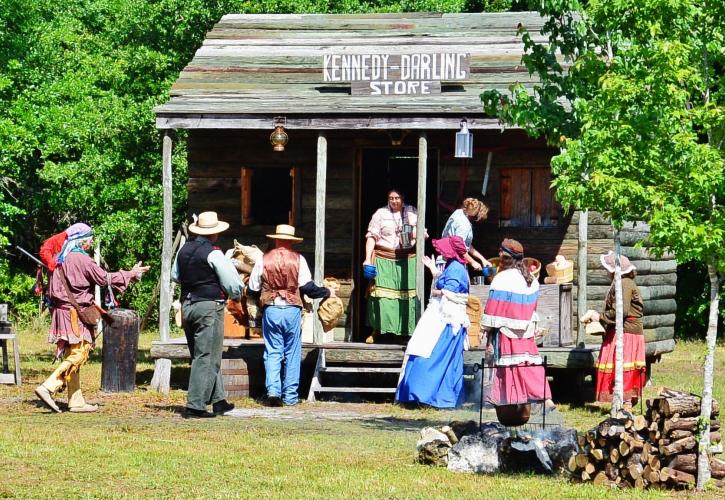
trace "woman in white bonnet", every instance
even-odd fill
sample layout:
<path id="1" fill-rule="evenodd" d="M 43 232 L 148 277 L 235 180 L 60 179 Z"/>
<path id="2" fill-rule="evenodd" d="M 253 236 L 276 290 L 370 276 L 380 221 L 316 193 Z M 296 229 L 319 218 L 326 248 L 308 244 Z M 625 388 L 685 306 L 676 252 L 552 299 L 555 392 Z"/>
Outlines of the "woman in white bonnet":
<path id="1" fill-rule="evenodd" d="M 621 266 L 624 328 L 624 374 L 623 385 L 625 407 L 636 403 L 645 381 L 645 346 L 642 320 L 644 309 L 642 296 L 635 282 L 636 268 L 625 255 L 620 257 Z M 612 402 L 615 372 L 615 324 L 616 316 L 614 278 L 615 268 L 614 255 L 611 250 L 609 253 L 600 257 L 601 264 L 607 271 L 612 284 L 606 296 L 603 312 L 588 310 L 581 322 L 600 322 L 605 332 L 596 367 L 597 371 L 596 384 L 596 400 L 603 402 Z"/>

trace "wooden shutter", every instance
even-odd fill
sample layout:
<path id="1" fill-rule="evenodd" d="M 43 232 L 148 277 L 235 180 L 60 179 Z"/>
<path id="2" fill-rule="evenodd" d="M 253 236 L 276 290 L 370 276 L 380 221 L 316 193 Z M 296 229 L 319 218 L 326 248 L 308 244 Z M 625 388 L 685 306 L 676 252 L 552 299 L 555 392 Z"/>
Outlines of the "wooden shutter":
<path id="1" fill-rule="evenodd" d="M 547 168 L 535 168 L 531 169 L 532 175 L 532 207 L 530 225 L 533 227 L 549 227 L 558 225 L 559 207 L 554 198 L 554 191 L 551 187 L 551 171 Z"/>
<path id="2" fill-rule="evenodd" d="M 241 170 L 241 222 L 242 226 L 247 226 L 253 224 L 252 211 L 252 185 L 253 169 L 244 167 Z"/>
<path id="3" fill-rule="evenodd" d="M 501 212 L 500 219 L 500 225 L 506 227 L 525 227 L 529 225 L 531 209 L 531 174 L 530 169 L 520 168 L 501 169 L 500 186 L 500 208 Z"/>

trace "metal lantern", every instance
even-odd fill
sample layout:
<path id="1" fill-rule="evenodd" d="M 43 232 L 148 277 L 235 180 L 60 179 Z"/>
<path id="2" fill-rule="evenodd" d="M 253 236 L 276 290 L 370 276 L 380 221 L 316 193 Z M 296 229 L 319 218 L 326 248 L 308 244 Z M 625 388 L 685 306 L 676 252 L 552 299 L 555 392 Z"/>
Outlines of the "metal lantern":
<path id="1" fill-rule="evenodd" d="M 273 150 L 279 152 L 283 152 L 288 141 L 288 135 L 285 131 L 283 126 L 279 119 L 275 119 L 275 123 L 276 125 L 274 130 L 270 136 L 270 142 L 273 146 Z"/>
<path id="2" fill-rule="evenodd" d="M 455 144 L 455 158 L 472 158 L 473 154 L 473 134 L 467 129 L 467 120 L 464 118 L 461 122 L 461 127 L 460 131 L 456 133 Z"/>

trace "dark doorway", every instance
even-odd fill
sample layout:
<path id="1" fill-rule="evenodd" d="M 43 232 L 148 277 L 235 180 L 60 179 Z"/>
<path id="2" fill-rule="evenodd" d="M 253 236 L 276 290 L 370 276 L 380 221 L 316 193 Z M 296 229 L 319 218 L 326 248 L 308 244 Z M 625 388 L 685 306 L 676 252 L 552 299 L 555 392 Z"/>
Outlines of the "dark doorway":
<path id="1" fill-rule="evenodd" d="M 353 329 L 353 341 L 364 341 L 372 331 L 366 324 L 366 302 L 365 298 L 368 282 L 364 280 L 361 270 L 361 263 L 364 258 L 365 236 L 370 219 L 375 211 L 386 204 L 388 191 L 394 188 L 400 191 L 406 205 L 417 205 L 418 163 L 418 150 L 401 148 L 363 149 L 358 160 L 357 207 L 356 220 L 357 226 L 354 256 L 356 260 L 353 267 L 356 286 L 356 304 Z M 438 161 L 438 151 L 430 149 L 428 153 L 426 192 L 426 225 L 429 229 L 437 227 Z M 428 241 L 426 247 L 426 254 L 430 254 L 431 247 Z M 426 290 L 429 289 L 430 279 L 426 277 Z"/>

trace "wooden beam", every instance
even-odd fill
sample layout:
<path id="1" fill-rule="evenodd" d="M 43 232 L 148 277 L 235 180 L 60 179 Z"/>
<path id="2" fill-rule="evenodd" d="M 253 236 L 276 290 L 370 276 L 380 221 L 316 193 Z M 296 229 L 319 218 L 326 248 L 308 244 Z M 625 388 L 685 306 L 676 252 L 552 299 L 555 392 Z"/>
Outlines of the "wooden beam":
<path id="1" fill-rule="evenodd" d="M 288 114 L 285 126 L 287 130 L 305 129 L 322 130 L 339 130 L 343 129 L 360 130 L 364 129 L 373 130 L 385 129 L 456 130 L 460 129 L 460 117 L 434 116 L 334 116 L 336 115 L 320 116 L 290 117 Z M 194 113 L 167 113 L 157 112 L 156 126 L 160 129 L 255 129 L 268 130 L 275 116 L 270 115 Z M 501 129 L 498 120 L 483 117 L 473 118 L 468 117 L 468 128 L 472 130 Z"/>
<path id="2" fill-rule="evenodd" d="M 425 132 L 421 132 L 419 136 L 418 163 L 417 211 L 416 240 L 416 293 L 419 306 L 416 321 L 418 320 L 422 311 L 425 306 L 424 299 L 424 267 L 422 263 L 425 249 L 426 198 L 427 166 L 427 137 Z"/>
<path id="3" fill-rule="evenodd" d="M 578 287 L 577 297 L 577 317 L 581 318 L 585 315 L 587 308 L 587 303 L 586 299 L 580 300 L 579 298 L 587 298 L 587 250 L 588 228 L 588 210 L 581 210 L 579 216 L 578 228 L 579 230 L 578 247 L 577 278 Z M 576 346 L 581 346 L 584 344 L 586 335 L 584 326 L 581 322 L 577 321 L 578 325 Z"/>
<path id="4" fill-rule="evenodd" d="M 318 133 L 317 150 L 316 193 L 316 222 L 315 245 L 315 265 L 314 276 L 316 284 L 321 284 L 324 278 L 325 238 L 325 215 L 326 193 L 327 161 L 327 140 L 324 132 Z M 324 333 L 318 317 L 317 312 L 320 300 L 315 300 L 314 309 L 315 316 L 313 335 L 315 343 L 322 343 Z"/>
<path id="5" fill-rule="evenodd" d="M 161 267 L 161 278 L 159 316 L 159 332 L 161 341 L 167 341 L 169 337 L 169 316 L 171 304 L 170 290 L 172 255 L 172 142 L 171 131 L 165 130 L 163 138 L 162 177 L 163 199 L 163 237 Z"/>
<path id="6" fill-rule="evenodd" d="M 161 266 L 161 270 L 159 282 L 160 287 L 159 302 L 159 332 L 161 341 L 166 342 L 169 338 L 169 319 L 171 304 L 171 261 L 173 257 L 172 240 L 172 149 L 173 145 L 170 130 L 165 130 L 163 138 L 162 157 L 163 220 L 163 236 Z M 171 360 L 164 358 L 156 359 L 154 373 L 150 385 L 153 390 L 167 394 L 170 389 Z"/>

